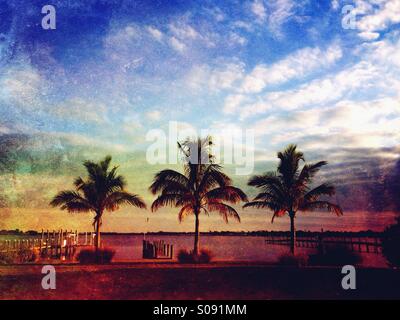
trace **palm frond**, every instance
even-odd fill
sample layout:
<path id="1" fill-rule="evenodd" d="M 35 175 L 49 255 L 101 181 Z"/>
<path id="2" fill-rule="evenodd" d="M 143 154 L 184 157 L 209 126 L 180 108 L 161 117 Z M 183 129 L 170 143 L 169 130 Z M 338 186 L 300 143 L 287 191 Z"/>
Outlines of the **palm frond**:
<path id="1" fill-rule="evenodd" d="M 343 211 L 342 211 L 341 207 L 328 201 L 313 201 L 311 202 L 306 203 L 298 210 L 305 211 L 313 211 L 321 209 L 325 209 L 330 212 L 332 212 L 339 216 L 343 215 Z"/>
<path id="2" fill-rule="evenodd" d="M 169 182 L 173 182 L 178 183 L 183 187 L 181 188 L 185 188 L 189 189 L 189 182 L 187 177 L 186 177 L 182 174 L 174 170 L 167 169 L 161 171 L 157 173 L 149 189 L 153 194 L 155 194 L 160 191 L 162 191 L 165 186 L 168 185 Z"/>
<path id="3" fill-rule="evenodd" d="M 312 164 L 305 164 L 302 169 L 297 180 L 297 184 L 300 185 L 306 185 L 306 184 L 311 182 L 311 180 L 315 175 L 321 168 L 323 166 L 327 165 L 327 161 L 319 161 L 319 162 Z"/>
<path id="4" fill-rule="evenodd" d="M 151 209 L 153 212 L 159 209 L 160 207 L 165 206 L 169 206 L 176 207 L 180 205 L 184 204 L 184 199 L 182 195 L 180 194 L 161 194 L 154 200 L 152 204 Z"/>
<path id="5" fill-rule="evenodd" d="M 114 211 L 118 209 L 120 205 L 127 204 L 140 208 L 146 208 L 146 205 L 142 199 L 137 195 L 133 194 L 123 191 L 117 191 L 107 196 L 105 200 L 103 205 L 107 210 Z"/>
<path id="6" fill-rule="evenodd" d="M 283 181 L 287 188 L 290 188 L 294 183 L 297 177 L 298 172 L 299 168 L 299 163 L 302 159 L 304 162 L 304 157 L 303 153 L 296 150 L 297 146 L 292 144 L 288 146 L 283 152 L 278 152 L 278 157 L 280 160 L 277 170 L 282 177 L 282 181 Z"/>
<path id="7" fill-rule="evenodd" d="M 216 201 L 211 201 L 207 203 L 207 210 L 210 211 L 215 211 L 219 212 L 225 223 L 229 223 L 229 218 L 232 218 L 239 222 L 240 222 L 240 217 L 236 210 L 232 207 L 224 203 L 223 203 Z"/>
<path id="8" fill-rule="evenodd" d="M 179 212 L 178 215 L 179 222 L 182 222 L 186 216 L 187 216 L 194 213 L 194 212 L 193 208 L 191 204 L 190 204 L 183 206 Z"/>
<path id="9" fill-rule="evenodd" d="M 304 201 L 307 202 L 314 201 L 318 199 L 319 197 L 324 196 L 331 196 L 335 194 L 335 188 L 332 184 L 324 183 L 320 185 L 307 192 L 304 196 Z"/>
<path id="10" fill-rule="evenodd" d="M 84 198 L 77 192 L 73 191 L 61 191 L 51 200 L 50 205 L 54 207 L 60 206 L 61 210 L 66 210 L 70 212 L 87 212 L 91 210 L 95 211 L 95 208 Z"/>
<path id="11" fill-rule="evenodd" d="M 238 203 L 242 201 L 247 202 L 248 200 L 246 194 L 239 188 L 231 186 L 226 186 L 222 187 L 216 188 L 207 192 L 204 197 L 210 201 L 216 200 L 221 201 L 227 201 L 231 203 Z"/>

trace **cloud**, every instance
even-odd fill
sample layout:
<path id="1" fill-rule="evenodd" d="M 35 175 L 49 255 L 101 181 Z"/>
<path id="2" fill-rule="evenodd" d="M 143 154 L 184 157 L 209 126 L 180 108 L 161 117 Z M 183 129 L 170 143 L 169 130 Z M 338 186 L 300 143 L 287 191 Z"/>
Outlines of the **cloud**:
<path id="1" fill-rule="evenodd" d="M 246 43 L 247 45 L 247 39 L 244 37 L 236 33 L 232 32 L 229 37 L 229 42 L 234 45 L 237 44 L 244 46 Z"/>
<path id="2" fill-rule="evenodd" d="M 322 103 L 326 104 L 343 98 L 347 94 L 353 93 L 357 89 L 369 90 L 364 86 L 369 82 L 373 83 L 377 86 L 385 87 L 385 84 L 377 82 L 378 80 L 382 81 L 382 75 L 380 75 L 378 69 L 370 63 L 366 62 L 361 62 L 349 69 L 344 70 L 335 75 L 327 76 L 323 78 L 314 80 L 309 83 L 304 84 L 295 89 L 267 93 L 264 97 L 257 102 L 244 106 L 241 110 L 241 118 L 244 119 L 251 116 L 268 111 L 281 110 L 292 110 L 315 106 Z"/>
<path id="3" fill-rule="evenodd" d="M 324 50 L 318 47 L 311 48 L 307 47 L 299 50 L 289 55 L 285 58 L 269 66 L 264 64 L 260 64 L 255 67 L 250 74 L 246 76 L 241 86 L 241 91 L 247 93 L 256 93 L 261 91 L 270 85 L 282 84 L 290 80 L 301 78 L 313 72 L 321 69 L 321 65 L 324 68 L 331 66 L 342 57 L 342 49 L 338 43 L 334 43 Z"/>
<path id="4" fill-rule="evenodd" d="M 211 66 L 207 64 L 195 65 L 189 72 L 185 79 L 185 83 L 190 87 L 197 90 L 205 89 L 209 90 L 213 92 L 217 92 L 221 90 L 232 89 L 237 82 L 242 79 L 244 72 L 244 65 L 239 62 L 222 62 L 215 66 Z"/>
<path id="5" fill-rule="evenodd" d="M 366 13 L 357 23 L 357 28 L 364 31 L 378 31 L 383 30 L 389 27 L 390 25 L 395 24 L 400 22 L 400 0 L 392 0 L 390 1 L 370 1 L 370 6 L 363 1 L 359 1 L 358 0 L 356 10 L 358 7 L 363 8 L 359 11 Z M 376 5 L 379 8 L 375 9 Z"/>
<path id="6" fill-rule="evenodd" d="M 171 47 L 175 50 L 180 53 L 183 53 L 186 49 L 186 45 L 175 37 L 172 37 L 169 39 L 169 43 Z"/>
<path id="7" fill-rule="evenodd" d="M 182 40 L 186 39 L 190 39 L 192 40 L 197 38 L 200 36 L 199 34 L 193 27 L 188 24 L 184 22 L 179 22 L 181 23 L 173 23 L 169 25 L 169 28 L 172 34 L 176 37 Z"/>
<path id="8" fill-rule="evenodd" d="M 276 35 L 274 36 L 282 37 L 281 31 L 281 27 L 295 15 L 295 11 L 296 5 L 294 1 L 290 0 L 277 0 L 269 2 L 268 9 L 270 13 L 268 17 L 268 26 L 271 31 Z"/>
<path id="9" fill-rule="evenodd" d="M 152 110 L 154 111 L 150 111 L 146 113 L 146 116 L 149 120 L 156 121 L 160 120 L 162 116 L 162 113 L 161 112 L 157 110 Z"/>
<path id="10" fill-rule="evenodd" d="M 357 29 L 361 31 L 359 35 L 362 38 L 368 40 L 373 40 L 379 37 L 378 31 L 382 31 L 388 28 L 392 25 L 400 22 L 400 0 L 380 1 L 372 1 L 358 0 L 356 3 L 356 7 L 354 12 L 362 16 L 357 19 Z"/>
<path id="11" fill-rule="evenodd" d="M 366 40 L 377 40 L 375 39 L 379 38 L 380 34 L 376 32 L 366 32 L 368 31 L 359 33 L 358 32 L 358 36 L 363 39 Z"/>
<path id="12" fill-rule="evenodd" d="M 12 105 L 24 108 L 31 109 L 37 105 L 42 95 L 46 94 L 46 87 L 47 83 L 36 69 L 30 66 L 25 66 L 23 67 L 12 67 L 5 71 L 0 79 L 0 97 Z"/>
<path id="13" fill-rule="evenodd" d="M 224 103 L 223 112 L 226 114 L 234 114 L 242 104 L 248 100 L 246 96 L 247 95 L 239 94 L 231 94 L 226 97 Z"/>
<path id="14" fill-rule="evenodd" d="M 240 20 L 238 20 L 233 22 L 233 25 L 235 28 L 244 29 L 244 30 L 249 32 L 253 30 L 253 27 L 251 23 Z"/>
<path id="15" fill-rule="evenodd" d="M 331 3 L 331 7 L 334 11 L 338 10 L 339 6 L 339 1 L 337 0 L 332 0 Z"/>
<path id="16" fill-rule="evenodd" d="M 345 147 L 354 148 L 378 148 L 384 146 L 389 147 L 397 145 L 400 138 L 400 133 L 397 129 L 400 124 L 400 96 L 391 98 L 382 98 L 373 100 L 355 101 L 341 101 L 329 107 L 311 109 L 282 114 L 273 114 L 255 123 L 253 127 L 257 136 L 269 136 L 271 143 L 279 146 L 294 142 L 301 144 L 303 148 L 310 150 L 319 150 L 329 148 L 341 148 Z"/>
<path id="17" fill-rule="evenodd" d="M 107 122 L 107 108 L 104 104 L 97 101 L 92 101 L 84 99 L 80 97 L 73 97 L 55 106 L 50 106 L 48 107 L 51 114 L 59 118 L 64 119 L 71 119 L 84 123 L 92 123 L 101 124 Z"/>
<path id="18" fill-rule="evenodd" d="M 152 37 L 158 41 L 161 41 L 163 37 L 163 33 L 159 30 L 158 29 L 151 26 L 149 26 L 148 25 L 147 30 L 151 35 Z"/>
<path id="19" fill-rule="evenodd" d="M 266 8 L 264 7 L 263 0 L 256 0 L 252 2 L 251 6 L 251 10 L 252 12 L 257 18 L 261 22 L 265 20 L 267 16 L 266 12 Z"/>
<path id="20" fill-rule="evenodd" d="M 248 102 L 240 107 L 240 117 L 243 119 L 267 112 L 275 112 L 281 110 L 292 110 L 317 107 L 331 104 L 342 99 L 357 99 L 354 97 L 368 97 L 373 98 L 380 95 L 392 96 L 396 95 L 400 87 L 400 82 L 398 75 L 400 64 L 400 40 L 386 40 L 372 43 L 362 47 L 362 52 L 357 52 L 363 58 L 358 62 L 336 73 L 332 73 L 300 85 L 292 89 L 268 92 L 265 95 L 256 97 L 252 102 Z M 256 84 L 263 83 L 263 80 L 259 80 Z"/>

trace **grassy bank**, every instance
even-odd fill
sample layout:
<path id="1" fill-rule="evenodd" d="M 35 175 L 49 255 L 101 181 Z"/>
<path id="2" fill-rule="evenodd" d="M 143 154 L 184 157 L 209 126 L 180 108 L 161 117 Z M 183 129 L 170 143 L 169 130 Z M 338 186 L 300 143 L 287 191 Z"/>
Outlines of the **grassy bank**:
<path id="1" fill-rule="evenodd" d="M 41 285 L 41 266 L 0 267 L 0 299 L 7 299 L 367 299 L 400 298 L 400 271 L 387 269 L 357 269 L 357 290 L 344 291 L 341 287 L 342 275 L 339 268 L 290 268 L 256 265 L 234 265 L 214 264 L 206 266 L 184 266 L 173 264 L 145 266 L 120 264 L 104 266 L 70 266 L 66 265 L 57 267 L 57 290 L 42 290 Z"/>

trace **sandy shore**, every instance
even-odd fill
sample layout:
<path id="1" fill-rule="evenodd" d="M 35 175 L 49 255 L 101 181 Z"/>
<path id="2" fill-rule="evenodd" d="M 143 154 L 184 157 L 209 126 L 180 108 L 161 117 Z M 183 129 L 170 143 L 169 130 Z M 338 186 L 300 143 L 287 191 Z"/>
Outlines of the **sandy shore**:
<path id="1" fill-rule="evenodd" d="M 345 290 L 341 289 L 341 280 L 343 276 L 340 268 L 296 268 L 265 265 L 258 263 L 247 264 L 241 263 L 214 263 L 206 265 L 182 265 L 175 263 L 139 263 L 121 263 L 101 266 L 89 265 L 57 265 L 57 290 L 42 290 L 41 285 L 41 265 L 26 265 L 0 266 L 0 299 L 384 299 L 400 299 L 400 270 L 357 268 L 357 290 Z"/>

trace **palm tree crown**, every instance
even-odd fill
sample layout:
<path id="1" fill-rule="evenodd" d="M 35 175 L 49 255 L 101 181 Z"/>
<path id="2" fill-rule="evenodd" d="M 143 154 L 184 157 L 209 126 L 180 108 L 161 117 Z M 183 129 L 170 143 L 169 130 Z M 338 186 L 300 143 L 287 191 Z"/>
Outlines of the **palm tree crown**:
<path id="1" fill-rule="evenodd" d="M 222 167 L 213 163 L 213 157 L 208 150 L 211 143 L 209 139 L 198 139 L 197 141 L 187 140 L 184 144 L 177 144 L 185 156 L 184 173 L 179 172 L 167 169 L 157 173 L 149 190 L 154 194 L 159 194 L 151 206 L 152 211 L 168 205 L 181 208 L 178 215 L 179 221 L 183 220 L 185 216 L 193 214 L 195 217 L 195 236 L 194 253 L 198 255 L 199 227 L 199 214 L 202 212 L 208 215 L 210 211 L 215 211 L 219 213 L 225 222 L 232 218 L 240 222 L 240 217 L 236 210 L 231 206 L 225 203 L 235 204 L 241 201 L 248 201 L 245 193 L 240 189 L 231 185 L 232 181 L 227 175 L 222 172 Z"/>
<path id="2" fill-rule="evenodd" d="M 338 206 L 320 197 L 335 195 L 335 190 L 334 186 L 328 183 L 324 183 L 316 187 L 311 187 L 315 175 L 327 162 L 321 161 L 311 164 L 306 164 L 300 169 L 300 162 L 305 160 L 302 152 L 297 151 L 296 145 L 289 145 L 284 151 L 277 154 L 280 161 L 276 172 L 268 172 L 262 175 L 257 175 L 250 178 L 248 185 L 261 189 L 261 191 L 252 201 L 245 204 L 244 207 L 266 208 L 273 212 L 272 223 L 275 217 L 279 217 L 288 214 L 291 220 L 291 226 L 292 238 L 291 249 L 294 253 L 294 220 L 295 216 L 298 211 L 313 211 L 323 209 L 333 212 L 339 216 L 343 214 L 342 209 Z"/>
<path id="3" fill-rule="evenodd" d="M 74 182 L 75 190 L 61 191 L 54 197 L 50 203 L 53 207 L 58 207 L 69 212 L 87 212 L 91 211 L 95 213 L 93 225 L 96 227 L 96 250 L 100 245 L 100 229 L 102 218 L 104 211 L 114 211 L 118 209 L 120 205 L 127 204 L 141 208 L 145 208 L 146 206 L 142 199 L 137 195 L 125 191 L 126 183 L 124 177 L 117 174 L 118 167 L 114 166 L 110 171 L 111 156 L 106 156 L 103 160 L 98 163 L 90 161 L 85 161 L 84 165 L 87 171 L 88 175 L 86 180 L 80 177 L 76 178 Z"/>

